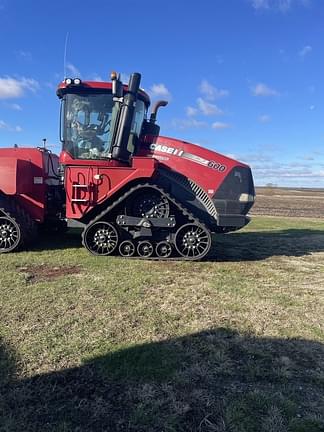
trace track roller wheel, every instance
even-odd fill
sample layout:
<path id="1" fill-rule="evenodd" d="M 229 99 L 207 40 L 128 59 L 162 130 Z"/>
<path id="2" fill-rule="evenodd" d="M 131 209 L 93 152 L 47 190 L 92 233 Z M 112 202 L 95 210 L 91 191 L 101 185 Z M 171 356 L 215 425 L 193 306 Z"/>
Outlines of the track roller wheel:
<path id="1" fill-rule="evenodd" d="M 129 240 L 126 240 L 122 242 L 119 247 L 119 252 L 121 256 L 126 257 L 130 257 L 134 255 L 135 251 L 135 246 L 133 242 Z"/>
<path id="2" fill-rule="evenodd" d="M 154 248 L 151 242 L 147 241 L 141 241 L 140 243 L 139 241 L 137 248 L 137 252 L 140 257 L 147 258 L 152 256 L 154 249 Z"/>
<path id="3" fill-rule="evenodd" d="M 172 252 L 172 246 L 169 242 L 165 241 L 160 241 L 156 246 L 155 252 L 156 252 L 157 257 L 162 258 L 167 258 L 171 256 Z"/>
<path id="4" fill-rule="evenodd" d="M 0 253 L 5 253 L 10 252 L 18 248 L 22 240 L 22 236 L 20 227 L 16 221 L 12 218 L 4 216 L 0 216 Z"/>
<path id="5" fill-rule="evenodd" d="M 183 257 L 193 260 L 197 260 L 201 259 L 209 252 L 211 245 L 211 236 L 210 232 L 200 225 L 194 224 L 186 224 L 179 228 L 176 234 L 175 239 L 175 246 L 179 254 Z"/>
<path id="6" fill-rule="evenodd" d="M 131 200 L 126 211 L 128 215 L 137 217 L 158 218 L 165 218 L 169 217 L 170 207 L 168 199 L 159 192 L 158 191 L 146 189 L 137 193 L 131 197 Z"/>
<path id="7" fill-rule="evenodd" d="M 83 241 L 84 245 L 92 254 L 97 255 L 109 255 L 113 253 L 116 249 L 118 244 L 119 238 L 118 233 L 116 229 L 110 222 L 100 221 L 93 224 L 86 228 L 83 235 Z"/>

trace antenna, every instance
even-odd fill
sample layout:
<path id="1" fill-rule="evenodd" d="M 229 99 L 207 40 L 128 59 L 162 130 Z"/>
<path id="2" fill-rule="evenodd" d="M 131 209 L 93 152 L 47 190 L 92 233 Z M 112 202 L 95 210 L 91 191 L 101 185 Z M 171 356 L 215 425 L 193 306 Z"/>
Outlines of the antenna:
<path id="1" fill-rule="evenodd" d="M 69 31 L 68 33 L 67 31 L 65 40 L 64 57 L 64 71 L 63 76 L 65 80 L 66 77 L 66 64 L 67 48 L 69 35 Z"/>

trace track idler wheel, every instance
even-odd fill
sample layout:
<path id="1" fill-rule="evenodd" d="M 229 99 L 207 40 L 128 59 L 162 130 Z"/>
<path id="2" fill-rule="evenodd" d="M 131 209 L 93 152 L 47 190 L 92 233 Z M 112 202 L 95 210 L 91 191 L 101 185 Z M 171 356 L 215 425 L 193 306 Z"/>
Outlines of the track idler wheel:
<path id="1" fill-rule="evenodd" d="M 4 216 L 0 216 L 0 253 L 10 252 L 18 248 L 21 242 L 21 231 L 19 226 L 15 220 L 9 217 Z"/>
<path id="2" fill-rule="evenodd" d="M 140 257 L 145 258 L 151 257 L 154 251 L 154 248 L 151 242 L 147 241 L 141 241 L 140 243 L 139 241 L 137 248 L 137 252 Z"/>
<path id="3" fill-rule="evenodd" d="M 177 251 L 182 257 L 193 260 L 197 260 L 201 259 L 209 252 L 211 245 L 211 236 L 210 232 L 201 225 L 193 224 L 189 223 L 180 227 L 176 234 L 175 239 L 175 246 Z"/>
<path id="4" fill-rule="evenodd" d="M 136 249 L 134 244 L 133 242 L 129 240 L 126 240 L 122 242 L 119 247 L 119 252 L 121 256 L 126 257 L 130 257 L 134 255 Z"/>
<path id="5" fill-rule="evenodd" d="M 86 228 L 83 237 L 83 242 L 85 246 L 92 254 L 97 255 L 111 255 L 116 249 L 119 241 L 119 237 L 118 232 L 114 225 L 108 222 L 102 221 L 93 224 Z"/>
<path id="6" fill-rule="evenodd" d="M 155 252 L 156 252 L 157 257 L 162 258 L 167 258 L 171 256 L 172 252 L 172 246 L 169 242 L 165 241 L 160 241 L 156 246 Z"/>

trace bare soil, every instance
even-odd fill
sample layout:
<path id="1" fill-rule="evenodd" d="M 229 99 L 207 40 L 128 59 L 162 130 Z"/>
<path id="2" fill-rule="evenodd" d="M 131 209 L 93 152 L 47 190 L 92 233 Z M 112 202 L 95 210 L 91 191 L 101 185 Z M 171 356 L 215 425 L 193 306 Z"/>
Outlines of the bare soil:
<path id="1" fill-rule="evenodd" d="M 28 283 L 35 283 L 54 280 L 61 277 L 75 274 L 79 274 L 81 270 L 80 267 L 76 266 L 49 267 L 48 265 L 44 264 L 42 265 L 31 265 L 24 267 L 19 268 L 19 272 L 24 275 Z"/>
<path id="2" fill-rule="evenodd" d="M 252 215 L 285 216 L 292 217 L 324 218 L 324 189 L 296 189 L 273 187 L 256 187 L 256 201 L 251 211 Z"/>

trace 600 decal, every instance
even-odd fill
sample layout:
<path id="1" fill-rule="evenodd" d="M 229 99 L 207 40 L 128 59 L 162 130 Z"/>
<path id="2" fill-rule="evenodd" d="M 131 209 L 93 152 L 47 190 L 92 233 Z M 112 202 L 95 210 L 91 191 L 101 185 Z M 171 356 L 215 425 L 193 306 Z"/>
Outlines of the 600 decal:
<path id="1" fill-rule="evenodd" d="M 209 161 L 208 163 L 208 167 L 209 167 L 216 170 L 220 172 L 224 172 L 227 168 L 226 166 L 221 164 L 214 161 Z"/>

